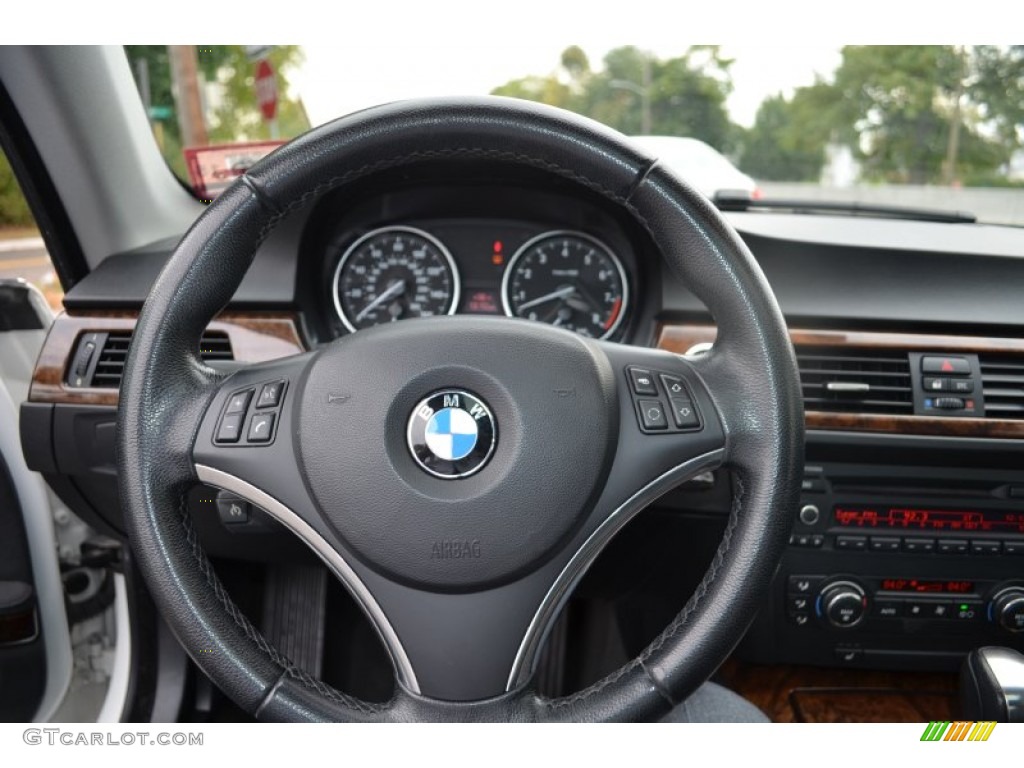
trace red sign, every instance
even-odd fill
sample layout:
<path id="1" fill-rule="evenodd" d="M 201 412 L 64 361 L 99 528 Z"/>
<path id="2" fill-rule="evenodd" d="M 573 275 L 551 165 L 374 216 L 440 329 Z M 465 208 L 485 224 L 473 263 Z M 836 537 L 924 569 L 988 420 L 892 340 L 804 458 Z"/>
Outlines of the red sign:
<path id="1" fill-rule="evenodd" d="M 193 188 L 198 196 L 204 200 L 211 200 L 220 194 L 238 177 L 244 174 L 249 168 L 284 142 L 280 141 L 265 141 L 223 145 L 184 148 L 184 154 Z"/>
<path id="2" fill-rule="evenodd" d="M 262 59 L 256 64 L 255 81 L 255 87 L 258 103 L 264 119 L 268 121 L 273 120 L 276 114 L 278 96 L 276 78 L 268 59 Z"/>

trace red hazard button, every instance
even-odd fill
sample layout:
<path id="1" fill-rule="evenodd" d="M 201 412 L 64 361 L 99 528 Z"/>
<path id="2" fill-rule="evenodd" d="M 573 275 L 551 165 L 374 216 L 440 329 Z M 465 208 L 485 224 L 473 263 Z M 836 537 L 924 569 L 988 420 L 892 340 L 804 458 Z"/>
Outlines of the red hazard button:
<path id="1" fill-rule="evenodd" d="M 967 358 L 963 357 L 939 356 L 923 356 L 921 360 L 921 369 L 922 373 L 931 374 L 937 373 L 958 375 L 970 375 L 971 371 L 971 367 Z"/>

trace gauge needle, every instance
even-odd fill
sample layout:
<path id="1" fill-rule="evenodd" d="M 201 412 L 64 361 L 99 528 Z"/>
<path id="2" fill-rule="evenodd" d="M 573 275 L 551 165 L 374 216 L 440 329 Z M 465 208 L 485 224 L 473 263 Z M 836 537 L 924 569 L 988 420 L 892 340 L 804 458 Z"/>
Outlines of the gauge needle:
<path id="1" fill-rule="evenodd" d="M 557 315 L 551 325 L 559 326 L 566 321 L 572 316 L 572 311 L 567 307 L 563 307 L 558 310 Z"/>
<path id="2" fill-rule="evenodd" d="M 522 304 L 518 308 L 519 313 L 533 307 L 552 300 L 564 298 L 576 291 L 575 287 L 571 285 L 566 285 L 552 292 L 531 300 Z"/>
<path id="3" fill-rule="evenodd" d="M 376 308 L 391 299 L 404 293 L 406 289 L 406 282 L 403 280 L 394 283 L 378 296 L 359 312 L 355 318 L 356 323 L 360 322 L 364 317 Z"/>

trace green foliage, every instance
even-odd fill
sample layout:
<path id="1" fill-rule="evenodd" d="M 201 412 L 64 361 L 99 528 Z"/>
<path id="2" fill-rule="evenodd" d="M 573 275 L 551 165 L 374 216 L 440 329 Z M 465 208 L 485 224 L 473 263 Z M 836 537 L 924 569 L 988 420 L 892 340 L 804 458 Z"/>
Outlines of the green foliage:
<path id="1" fill-rule="evenodd" d="M 872 180 L 921 184 L 939 180 L 949 137 L 952 98 L 959 78 L 959 60 L 951 46 L 845 46 L 842 52 L 843 60 L 835 75 L 834 84 L 841 120 L 836 127 L 844 139 L 853 139 L 853 129 L 861 135 L 857 146 L 865 177 Z"/>
<path id="2" fill-rule="evenodd" d="M 208 111 L 207 131 L 210 143 L 229 143 L 270 138 L 270 128 L 260 114 L 255 92 L 255 64 L 247 59 L 244 46 L 197 46 L 197 60 L 199 69 L 206 82 L 219 84 L 220 92 L 213 109 Z M 170 117 L 161 120 L 154 130 L 168 163 L 182 177 L 186 176 L 170 60 L 166 46 L 125 46 L 126 55 L 138 79 L 138 60 L 144 60 L 148 66 L 152 106 L 171 108 Z M 310 123 L 302 103 L 289 94 L 289 73 L 302 64 L 303 54 L 299 46 L 273 46 L 268 55 L 277 80 L 279 98 L 277 116 L 280 139 L 290 139 L 309 129 Z"/>
<path id="3" fill-rule="evenodd" d="M 766 98 L 759 108 L 755 120 L 755 125 L 746 134 L 743 141 L 743 153 L 740 165 L 744 171 L 762 180 L 799 181 L 816 181 L 820 176 L 824 159 L 824 147 L 827 136 L 803 130 L 808 118 L 802 109 L 807 99 L 788 101 L 780 94 Z"/>
<path id="4" fill-rule="evenodd" d="M 0 150 L 0 226 L 30 226 L 34 225 L 34 219 L 11 167 L 4 153 Z"/>
<path id="5" fill-rule="evenodd" d="M 214 112 L 213 119 L 208 127 L 211 143 L 270 139 L 269 126 L 260 113 L 255 90 L 255 64 L 247 59 L 244 46 L 214 46 L 201 48 L 199 58 L 200 64 L 209 81 L 219 83 L 223 89 L 223 102 Z M 304 59 L 300 46 L 273 46 L 268 57 L 277 79 L 278 93 L 277 120 L 281 139 L 291 139 L 311 128 L 302 103 L 288 95 L 288 71 L 300 66 Z"/>
<path id="6" fill-rule="evenodd" d="M 701 139 L 721 150 L 729 150 L 734 145 L 737 133 L 727 114 L 725 101 L 731 89 L 730 61 L 721 57 L 717 47 L 693 46 L 679 57 L 660 60 L 633 46 L 625 46 L 609 51 L 599 72 L 594 72 L 584 51 L 577 46 L 570 46 L 561 54 L 559 66 L 547 75 L 533 75 L 513 80 L 493 90 L 494 94 L 527 99 L 565 108 L 590 117 L 628 134 L 641 134 L 643 95 L 645 89 L 650 102 L 651 132 L 655 134 L 689 136 Z"/>
<path id="7" fill-rule="evenodd" d="M 968 183 L 986 183 L 998 177 L 998 168 L 1007 164 L 1024 139 L 1024 47 L 1000 48 L 985 45 L 963 50 L 952 46 L 849 46 L 842 48 L 842 61 L 831 80 L 796 89 L 791 99 L 775 96 L 763 103 L 753 129 L 748 133 L 741 167 L 763 179 L 812 180 L 819 177 L 827 142 L 851 145 L 862 166 L 862 177 L 869 181 L 920 184 L 943 183 L 953 179 Z M 952 152 L 953 166 L 946 167 Z"/>
<path id="8" fill-rule="evenodd" d="M 992 130 L 1001 155 L 1001 163 L 1008 163 L 1014 152 L 1024 146 L 1024 45 L 1016 45 L 1004 50 L 994 46 L 977 46 L 973 48 L 973 91 L 975 100 L 979 103 L 980 117 Z"/>

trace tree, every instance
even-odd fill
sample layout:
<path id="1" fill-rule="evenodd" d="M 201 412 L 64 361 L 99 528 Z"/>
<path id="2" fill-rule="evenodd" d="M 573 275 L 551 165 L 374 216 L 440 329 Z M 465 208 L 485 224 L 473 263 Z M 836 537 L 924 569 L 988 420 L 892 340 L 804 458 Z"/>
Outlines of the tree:
<path id="1" fill-rule="evenodd" d="M 220 85 L 219 103 L 208 114 L 208 134 L 211 142 L 231 142 L 269 138 L 269 128 L 260 115 L 254 87 L 255 64 L 248 60 L 244 46 L 198 46 L 198 65 L 206 81 Z M 124 46 L 137 80 L 139 76 L 139 62 L 144 61 L 147 68 L 152 107 L 169 111 L 159 119 L 158 135 L 164 156 L 180 176 L 186 177 L 171 68 L 166 46 Z M 299 46 L 273 46 L 267 54 L 277 79 L 279 97 L 278 120 L 281 138 L 292 138 L 309 129 L 309 121 L 301 102 L 289 94 L 289 73 L 303 62 L 303 55 Z"/>
<path id="2" fill-rule="evenodd" d="M 922 184 L 969 180 L 990 184 L 996 171 L 1021 147 L 1024 119 L 1024 48 L 928 46 L 844 46 L 841 63 L 832 77 L 795 90 L 791 100 L 778 95 L 766 100 L 745 140 L 742 168 L 766 179 L 809 180 L 818 177 L 826 143 L 847 143 L 859 159 L 864 178 L 875 181 Z"/>
<path id="3" fill-rule="evenodd" d="M 755 124 L 747 133 L 744 139 L 740 167 L 746 172 L 760 179 L 784 181 L 816 181 L 820 176 L 824 159 L 824 151 L 827 137 L 804 129 L 808 122 L 808 117 L 802 110 L 807 98 L 788 100 L 781 94 L 764 99 L 755 117 Z"/>
<path id="4" fill-rule="evenodd" d="M 222 89 L 222 103 L 214 110 L 210 127 L 211 142 L 270 139 L 269 127 L 260 113 L 255 90 L 255 64 L 248 58 L 244 46 L 214 46 L 200 48 L 199 61 L 209 81 L 218 83 Z M 267 57 L 275 73 L 278 89 L 277 119 L 281 139 L 294 138 L 310 128 L 309 119 L 301 102 L 289 94 L 289 72 L 302 64 L 304 57 L 300 46 L 272 46 Z"/>
<path id="5" fill-rule="evenodd" d="M 979 103 L 980 118 L 993 132 L 1002 164 L 1007 165 L 1014 153 L 1024 147 L 1024 45 L 1016 45 L 1006 49 L 990 46 L 975 46 L 973 52 L 974 100 Z"/>
<path id="6" fill-rule="evenodd" d="M 12 168 L 4 152 L 0 149 L 0 226 L 32 226 L 34 222 L 31 212 L 13 172 Z"/>
<path id="7" fill-rule="evenodd" d="M 578 46 L 570 46 L 561 54 L 559 66 L 547 75 L 518 78 L 494 89 L 491 93 L 528 99 L 573 110 L 629 134 L 641 133 L 643 101 L 648 99 L 651 113 L 651 131 L 656 134 L 690 136 L 701 139 L 721 150 L 728 150 L 735 144 L 736 128 L 729 119 L 724 103 L 732 87 L 728 68 L 732 62 L 721 57 L 717 47 L 703 46 L 692 47 L 678 57 L 660 60 L 633 46 L 620 47 L 607 52 L 600 71 L 593 71 L 585 52 Z"/>

